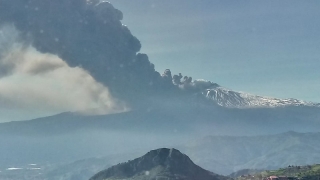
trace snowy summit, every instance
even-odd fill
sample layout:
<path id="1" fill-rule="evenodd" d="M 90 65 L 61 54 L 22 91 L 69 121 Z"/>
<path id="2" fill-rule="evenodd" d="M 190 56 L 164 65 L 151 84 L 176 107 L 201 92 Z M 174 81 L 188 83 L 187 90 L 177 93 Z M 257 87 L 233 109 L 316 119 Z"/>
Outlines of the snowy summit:
<path id="1" fill-rule="evenodd" d="M 214 101 L 219 105 L 224 107 L 235 108 L 270 108 L 274 107 L 295 106 L 301 106 L 320 107 L 320 103 L 314 103 L 295 99 L 291 98 L 287 99 L 283 99 L 268 97 L 261 96 L 257 95 L 253 95 L 248 93 L 232 91 L 232 90 L 224 88 L 220 86 L 208 89 L 202 94 L 206 96 L 206 98 L 210 99 Z"/>

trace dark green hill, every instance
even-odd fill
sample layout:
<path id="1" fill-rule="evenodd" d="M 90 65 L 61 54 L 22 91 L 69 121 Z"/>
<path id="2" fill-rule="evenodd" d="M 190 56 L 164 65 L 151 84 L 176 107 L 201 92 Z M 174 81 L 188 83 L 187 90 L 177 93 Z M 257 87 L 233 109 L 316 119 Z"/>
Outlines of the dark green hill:
<path id="1" fill-rule="evenodd" d="M 192 162 L 189 157 L 177 150 L 173 149 L 162 148 L 148 152 L 148 153 L 141 157 L 125 163 L 119 164 L 108 169 L 100 172 L 92 177 L 90 180 L 104 180 L 119 179 L 152 180 L 158 179 L 175 180 L 225 180 L 229 178 L 215 174 L 209 171 L 203 169 Z"/>

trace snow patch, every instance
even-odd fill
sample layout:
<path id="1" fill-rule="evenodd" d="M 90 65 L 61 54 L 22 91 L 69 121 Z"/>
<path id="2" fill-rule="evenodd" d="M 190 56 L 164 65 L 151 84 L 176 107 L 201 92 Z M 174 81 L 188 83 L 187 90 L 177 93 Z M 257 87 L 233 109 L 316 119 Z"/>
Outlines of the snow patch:
<path id="1" fill-rule="evenodd" d="M 11 171 L 16 170 L 22 170 L 24 168 L 17 168 L 14 167 L 10 168 L 5 169 Z"/>

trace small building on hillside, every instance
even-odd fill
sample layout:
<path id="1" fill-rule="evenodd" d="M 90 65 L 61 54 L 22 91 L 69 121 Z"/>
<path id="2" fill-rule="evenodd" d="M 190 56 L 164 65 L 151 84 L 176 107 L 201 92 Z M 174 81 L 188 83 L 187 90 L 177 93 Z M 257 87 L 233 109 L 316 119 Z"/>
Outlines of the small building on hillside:
<path id="1" fill-rule="evenodd" d="M 271 176 L 266 179 L 268 180 L 280 180 L 278 176 Z"/>

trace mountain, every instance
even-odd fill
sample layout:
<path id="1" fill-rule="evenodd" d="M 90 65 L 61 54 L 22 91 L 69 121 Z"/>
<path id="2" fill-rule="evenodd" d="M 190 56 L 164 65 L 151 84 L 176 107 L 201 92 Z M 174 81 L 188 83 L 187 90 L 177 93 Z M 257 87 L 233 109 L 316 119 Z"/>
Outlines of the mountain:
<path id="1" fill-rule="evenodd" d="M 251 108 L 230 108 L 214 105 L 210 99 L 201 100 L 189 98 L 184 99 L 171 97 L 159 99 L 151 99 L 148 108 L 135 109 L 131 111 L 123 113 L 91 116 L 76 112 L 68 112 L 46 117 L 22 121 L 0 123 L 0 144 L 6 144 L 0 147 L 0 168 L 4 170 L 11 167 L 19 167 L 29 163 L 41 164 L 67 164 L 82 159 L 97 157 L 113 156 L 115 158 L 130 152 L 142 153 L 148 150 L 163 147 L 176 147 L 188 154 L 196 163 L 205 168 L 226 175 L 237 170 L 247 168 L 261 169 L 286 166 L 288 163 L 311 164 L 318 158 L 317 153 L 319 148 L 315 146 L 320 140 L 312 135 L 296 144 L 288 144 L 288 147 L 280 143 L 287 139 L 275 138 L 274 136 L 262 138 L 262 135 L 268 135 L 286 132 L 292 130 L 299 132 L 317 132 L 320 128 L 320 111 L 318 106 L 291 106 Z M 74 176 L 57 167 L 57 172 L 61 172 L 70 177 Z M 80 174 L 87 176 L 91 169 Z M 274 140 L 275 148 L 269 148 Z M 187 143 L 195 139 L 198 140 L 194 143 Z M 72 172 L 80 172 L 75 168 Z M 209 138 L 213 141 L 206 142 Z"/>
<path id="2" fill-rule="evenodd" d="M 243 109 L 204 105 L 200 103 L 187 103 L 176 101 L 168 101 L 167 106 L 152 106 L 148 109 L 141 109 L 119 114 L 90 116 L 74 113 L 64 113 L 48 117 L 39 118 L 34 120 L 0 123 L 0 143 L 6 146 L 0 146 L 0 166 L 20 165 L 32 163 L 40 164 L 48 162 L 52 163 L 71 162 L 81 159 L 111 155 L 115 153 L 142 152 L 161 147 L 173 147 L 184 144 L 193 139 L 200 139 L 206 136 L 226 135 L 231 136 L 248 136 L 281 133 L 293 130 L 299 132 L 314 132 L 320 129 L 320 113 L 319 108 L 302 106 L 296 107 L 256 108 L 247 108 Z M 242 169 L 253 166 L 262 166 L 265 158 L 281 158 L 281 152 L 278 157 L 270 151 L 264 156 L 258 152 L 264 152 L 263 144 L 271 145 L 268 140 L 253 140 L 256 144 L 252 146 L 243 137 L 236 141 L 223 141 L 215 146 L 213 142 L 210 148 L 202 148 L 204 144 L 199 144 L 199 152 L 206 150 L 209 154 L 184 151 L 203 167 L 216 170 L 220 173 L 228 174 L 235 170 Z M 302 156 L 291 158 L 298 162 L 308 160 Z M 248 147 L 259 147 L 257 153 L 250 154 L 253 149 Z M 243 141 L 249 144 L 243 147 Z M 189 149 L 196 150 L 196 146 Z M 301 150 L 308 150 L 301 146 Z M 212 162 L 207 160 L 213 158 Z M 311 147 L 310 151 L 314 151 Z"/>
<path id="3" fill-rule="evenodd" d="M 244 136 L 240 137 L 230 136 L 210 136 L 170 147 L 177 148 L 188 155 L 195 163 L 206 169 L 220 174 L 227 175 L 235 171 L 232 177 L 236 177 L 240 175 L 251 174 L 265 170 L 270 170 L 293 165 L 305 165 L 319 163 L 320 158 L 319 153 L 320 147 L 318 142 L 320 141 L 320 133 L 298 133 L 293 131 L 274 135 L 254 136 Z M 136 141 L 128 145 L 131 148 L 125 147 L 130 141 L 122 141 L 117 143 L 125 143 L 123 148 L 128 152 L 137 151 L 132 154 L 115 153 L 116 150 L 120 151 L 119 149 L 113 150 L 112 146 L 116 145 L 104 136 L 99 138 L 105 139 L 107 143 L 103 143 L 96 136 L 94 141 L 98 141 L 98 145 L 93 146 L 88 140 L 82 148 L 76 142 L 69 145 L 75 147 L 72 152 L 63 154 L 59 151 L 59 156 L 54 156 L 54 152 L 58 151 L 56 146 L 52 152 L 47 151 L 47 154 L 53 156 L 58 160 L 61 156 L 65 157 L 79 153 L 80 148 L 84 151 L 89 149 L 84 147 L 89 145 L 90 149 L 96 149 L 96 151 L 91 151 L 91 156 L 96 156 L 97 150 L 102 150 L 106 153 L 114 153 L 104 157 L 84 159 L 69 163 L 52 164 L 44 163 L 37 164 L 37 167 L 41 167 L 41 170 L 28 172 L 20 170 L 12 171 L 6 171 L 8 166 L 0 167 L 1 175 L 6 177 L 6 175 L 12 179 L 29 179 L 36 180 L 44 179 L 51 180 L 68 179 L 83 180 L 88 179 L 98 172 L 113 164 L 129 160 L 141 155 L 146 151 L 147 147 L 142 148 L 138 151 L 134 144 L 141 145 Z M 159 136 L 155 141 L 159 144 L 163 144 Z M 64 150 L 68 151 L 69 147 L 65 145 L 60 147 Z M 31 178 L 22 178 L 29 172 Z M 30 152 L 29 148 L 25 148 L 23 153 Z M 80 141 L 75 137 L 73 141 Z M 141 137 L 140 142 L 146 139 Z M 10 162 L 15 159 L 12 156 Z M 10 166 L 21 168 L 22 166 Z M 37 153 L 41 154 L 43 149 Z M 49 139 L 49 143 L 54 143 Z M 64 139 L 71 143 L 68 139 Z M 31 161 L 37 163 L 39 161 Z"/>
<path id="4" fill-rule="evenodd" d="M 210 136 L 187 143 L 184 147 L 178 147 L 184 152 L 188 154 L 197 164 L 210 170 L 214 169 L 217 172 L 221 174 L 229 174 L 236 171 L 244 169 L 275 169 L 297 164 L 302 165 L 314 164 L 320 162 L 320 157 L 319 153 L 320 149 L 320 133 L 299 133 L 291 131 L 289 132 L 274 135 L 252 136 Z"/>
<path id="5" fill-rule="evenodd" d="M 260 96 L 242 92 L 238 92 L 219 86 L 215 86 L 215 87 L 207 89 L 202 93 L 205 97 L 215 102 L 219 105 L 224 107 L 235 108 L 252 108 L 271 107 L 275 107 L 296 106 L 300 106 L 319 107 L 320 109 L 320 103 L 314 103 L 295 99 L 291 98 L 287 99 L 283 99 L 268 97 Z"/>
<path id="6" fill-rule="evenodd" d="M 163 148 L 148 152 L 148 153 L 141 157 L 125 163 L 120 164 L 113 166 L 106 170 L 100 172 L 93 176 L 90 180 L 128 179 L 144 180 L 147 179 L 153 180 L 157 179 L 176 180 L 223 180 L 228 178 L 213 173 L 203 169 L 192 162 L 189 157 L 179 151 L 175 149 L 169 149 Z"/>
<path id="7" fill-rule="evenodd" d="M 225 173 L 245 167 L 278 166 L 294 161 L 302 163 L 317 159 L 319 139 L 311 140 L 307 138 L 297 142 L 294 137 L 289 140 L 278 138 L 257 138 L 250 139 L 220 138 L 213 135 L 227 135 L 231 136 L 271 134 L 284 132 L 291 130 L 302 132 L 318 131 L 320 127 L 320 113 L 319 104 L 313 104 L 292 99 L 286 100 L 267 98 L 231 91 L 204 81 L 195 83 L 191 77 L 172 75 L 169 69 L 161 76 L 149 60 L 147 55 L 139 53 L 141 46 L 139 41 L 122 22 L 123 14 L 106 1 L 94 0 L 39 0 L 19 1 L 0 0 L 0 26 L 15 25 L 11 34 L 19 33 L 18 41 L 25 47 L 31 46 L 41 54 L 59 56 L 71 69 L 80 67 L 89 73 L 94 80 L 107 87 L 114 98 L 127 103 L 133 111 L 115 114 L 89 116 L 78 112 L 68 112 L 48 117 L 44 117 L 31 120 L 4 123 L 0 124 L 0 170 L 16 170 L 21 167 L 29 168 L 28 164 L 36 164 L 40 167 L 46 167 L 52 164 L 68 164 L 80 159 L 109 156 L 116 157 L 132 152 L 143 152 L 147 150 L 162 147 L 182 146 L 190 140 L 208 136 L 213 140 L 203 144 L 201 139 L 192 146 L 184 146 L 186 152 L 191 152 L 192 158 L 207 167 Z M 53 70 L 57 70 L 58 66 L 51 64 L 47 65 L 39 62 L 28 68 L 28 75 L 44 77 Z M 5 62 L 3 77 L 24 72 L 24 68 L 16 68 L 14 60 L 7 65 Z M 4 107 L 29 109 L 28 104 L 20 103 L 24 98 L 16 97 L 17 103 L 10 102 L 11 95 L 8 100 L 3 96 Z M 82 172 L 83 166 L 88 162 L 77 162 L 79 171 L 73 171 L 86 176 L 101 167 L 93 167 Z M 70 177 L 79 178 L 63 169 L 78 168 L 72 163 L 54 172 Z M 38 98 L 37 91 L 30 93 L 36 99 L 29 102 L 31 106 L 43 94 L 48 94 L 41 88 L 35 88 L 41 91 Z M 108 103 L 101 100 L 99 95 L 90 90 L 92 97 L 103 104 Z M 88 103 L 85 98 L 75 98 L 84 104 Z M 75 92 L 69 89 L 66 98 Z M 275 142 L 286 142 L 284 146 Z M 12 179 L 34 179 L 25 177 Z M 46 86 L 35 81 L 36 85 Z M 206 91 L 201 94 L 199 88 Z M 211 88 L 204 88 L 206 83 Z M 56 107 L 62 103 L 54 103 Z M 43 101 L 44 105 L 50 101 Z"/>

